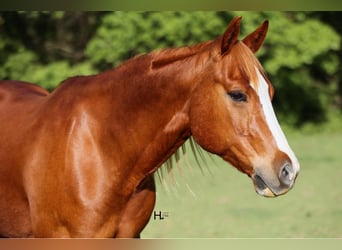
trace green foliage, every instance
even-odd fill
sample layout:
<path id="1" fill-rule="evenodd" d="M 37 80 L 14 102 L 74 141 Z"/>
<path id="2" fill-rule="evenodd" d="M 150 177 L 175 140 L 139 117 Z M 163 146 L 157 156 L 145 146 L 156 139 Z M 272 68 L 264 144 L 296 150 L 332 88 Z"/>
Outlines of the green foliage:
<path id="1" fill-rule="evenodd" d="M 50 64 L 44 65 L 37 63 L 37 56 L 33 52 L 22 47 L 18 48 L 18 53 L 12 54 L 8 56 L 0 69 L 0 78 L 5 79 L 13 79 L 31 82 L 38 84 L 42 86 L 47 89 L 52 90 L 63 80 L 71 76 L 78 75 L 87 75 L 95 72 L 91 65 L 86 63 L 82 63 L 72 66 L 68 61 L 64 60 L 52 62 Z"/>
<path id="2" fill-rule="evenodd" d="M 97 72 L 94 68 L 92 64 L 84 60 L 83 50 L 89 39 L 89 30 L 92 30 L 96 23 L 95 13 L 63 12 L 4 12 L 0 14 L 0 79 L 9 79 L 27 81 L 36 83 L 50 90 L 52 90 L 63 80 L 71 76 L 92 74 Z M 89 27 L 82 27 L 85 23 Z M 97 19 L 102 15 L 97 15 Z"/>
<path id="3" fill-rule="evenodd" d="M 21 80 L 35 82 L 51 90 L 67 77 L 75 75 L 86 75 L 96 73 L 118 65 L 124 61 L 138 54 L 149 52 L 156 49 L 189 45 L 216 38 L 222 33 L 233 16 L 239 15 L 243 16 L 242 27 L 242 37 L 251 32 L 267 18 L 270 22 L 269 32 L 264 45 L 257 55 L 268 74 L 276 90 L 274 104 L 281 121 L 291 125 L 302 126 L 308 123 L 321 123 L 329 119 L 328 111 L 342 105 L 342 74 L 341 31 L 340 24 L 336 21 L 342 14 L 337 12 L 203 12 L 119 12 L 8 12 L 0 13 L 0 78 Z"/>
<path id="4" fill-rule="evenodd" d="M 221 20 L 214 12 L 140 12 L 122 12 L 118 11 L 107 15 L 103 17 L 101 24 L 95 35 L 90 41 L 87 47 L 86 54 L 93 63 L 101 67 L 106 67 L 119 64 L 121 62 L 137 54 L 146 53 L 159 48 L 176 47 L 198 43 L 198 42 L 212 39 L 219 35 L 225 27 L 226 23 Z"/>
<path id="5" fill-rule="evenodd" d="M 269 35 L 268 35 L 266 44 L 269 44 L 267 53 L 272 57 L 268 60 L 266 60 L 264 66 L 268 73 L 274 75 L 282 68 L 284 67 L 295 70 L 303 66 L 313 64 L 316 57 L 320 55 L 324 55 L 331 50 L 339 50 L 340 38 L 333 29 L 317 20 L 307 18 L 303 20 L 291 19 L 285 14 L 281 13 L 277 13 L 276 15 L 271 15 L 272 20 L 278 20 L 275 22 L 271 22 Z"/>
<path id="6" fill-rule="evenodd" d="M 86 63 L 82 63 L 75 65 L 70 65 L 68 61 L 57 61 L 46 65 L 48 66 L 37 65 L 33 67 L 31 72 L 26 72 L 28 73 L 22 77 L 27 81 L 34 82 L 41 85 L 49 90 L 53 90 L 60 82 L 71 76 L 83 75 L 87 75 L 95 73 L 95 71 L 90 64 Z"/>
<path id="7" fill-rule="evenodd" d="M 316 18 L 310 17 L 310 13 L 302 12 L 264 12 L 260 13 L 254 12 L 237 12 L 236 14 L 241 15 L 245 18 L 243 23 L 247 28 L 243 29 L 250 32 L 257 23 L 261 23 L 263 19 L 270 19 L 270 24 L 269 31 L 263 48 L 258 55 L 276 90 L 274 102 L 279 115 L 282 121 L 292 125 L 301 126 L 308 122 L 320 123 L 327 120 L 327 113 L 336 93 L 330 90 L 336 89 L 337 82 L 335 78 L 341 67 L 341 63 L 336 55 L 340 49 L 341 39 L 339 35 L 333 28 Z"/>

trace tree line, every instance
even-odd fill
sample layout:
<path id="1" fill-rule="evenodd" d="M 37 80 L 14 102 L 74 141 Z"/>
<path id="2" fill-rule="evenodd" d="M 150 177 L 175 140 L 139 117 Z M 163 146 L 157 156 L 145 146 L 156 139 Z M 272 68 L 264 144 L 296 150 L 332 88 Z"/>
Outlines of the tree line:
<path id="1" fill-rule="evenodd" d="M 61 81 L 71 76 L 94 74 L 116 66 L 133 56 L 161 48 L 185 46 L 216 38 L 222 34 L 231 19 L 238 14 L 242 16 L 241 37 L 251 32 L 267 18 L 270 23 L 269 31 L 263 47 L 257 55 L 275 87 L 274 105 L 281 121 L 298 127 L 306 123 L 321 123 L 327 120 L 328 112 L 342 110 L 342 52 L 341 48 L 342 12 L 215 12 L 211 11 L 179 12 L 129 12 L 116 11 L 114 12 L 0 12 L 0 79 L 12 79 L 34 82 L 52 91 Z"/>

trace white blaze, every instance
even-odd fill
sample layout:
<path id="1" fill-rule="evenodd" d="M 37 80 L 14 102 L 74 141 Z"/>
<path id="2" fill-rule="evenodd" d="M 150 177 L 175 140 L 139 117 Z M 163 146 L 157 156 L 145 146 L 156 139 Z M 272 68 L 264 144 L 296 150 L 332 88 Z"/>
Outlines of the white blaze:
<path id="1" fill-rule="evenodd" d="M 258 84 L 254 85 L 254 84 L 250 85 L 254 88 L 257 86 L 258 89 L 255 89 L 259 97 L 260 102 L 262 106 L 263 112 L 266 119 L 266 122 L 275 140 L 277 145 L 280 150 L 288 155 L 292 163 L 294 172 L 298 173 L 300 168 L 299 163 L 294 153 L 289 145 L 285 136 L 280 126 L 272 106 L 271 100 L 268 88 L 269 88 L 268 84 L 258 69 L 256 69 L 258 77 Z"/>

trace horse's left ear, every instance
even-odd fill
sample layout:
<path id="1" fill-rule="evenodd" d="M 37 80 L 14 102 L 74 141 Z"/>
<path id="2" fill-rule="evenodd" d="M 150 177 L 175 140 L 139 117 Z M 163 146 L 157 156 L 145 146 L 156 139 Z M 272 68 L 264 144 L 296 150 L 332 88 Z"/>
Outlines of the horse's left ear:
<path id="1" fill-rule="evenodd" d="M 245 38 L 243 40 L 244 43 L 251 49 L 253 53 L 257 52 L 263 43 L 264 40 L 268 30 L 268 24 L 269 24 L 268 20 L 267 20 L 263 22 L 263 24 L 258 27 L 254 32 L 250 34 Z"/>
<path id="2" fill-rule="evenodd" d="M 241 16 L 237 16 L 239 17 L 236 17 L 231 21 L 222 37 L 221 42 L 221 55 L 226 54 L 224 53 L 229 53 L 230 49 L 233 47 L 237 40 L 239 35 L 240 29 L 240 22 L 242 17 Z"/>

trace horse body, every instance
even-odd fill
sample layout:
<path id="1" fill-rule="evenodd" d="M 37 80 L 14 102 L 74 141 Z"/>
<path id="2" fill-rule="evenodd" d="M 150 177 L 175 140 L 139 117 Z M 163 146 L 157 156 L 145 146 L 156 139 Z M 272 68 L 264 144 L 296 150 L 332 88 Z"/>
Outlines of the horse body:
<path id="1" fill-rule="evenodd" d="M 134 58 L 115 69 L 94 76 L 69 78 L 50 94 L 38 86 L 22 82 L 0 81 L 0 130 L 1 134 L 0 155 L 0 235 L 8 237 L 136 237 L 146 225 L 153 210 L 155 199 L 154 173 L 191 135 L 205 150 L 219 155 L 252 178 L 258 193 L 267 196 L 276 196 L 287 192 L 293 185 L 299 166 L 291 152 L 280 151 L 271 129 L 267 127 L 258 97 L 257 85 L 251 87 L 250 82 L 257 78 L 250 71 L 259 71 L 256 59 L 251 59 L 254 53 L 261 45 L 267 30 L 265 23 L 242 42 L 237 41 L 240 18 L 233 20 L 224 35 L 220 38 L 191 47 L 154 52 Z M 243 61 L 236 63 L 241 53 L 252 60 L 250 67 L 245 67 Z M 273 96 L 273 89 L 269 86 L 269 94 Z M 247 96 L 249 103 L 242 100 Z"/>
<path id="2" fill-rule="evenodd" d="M 120 236 L 132 237 L 137 235 L 147 222 L 153 209 L 155 196 L 153 180 L 150 175 L 181 146 L 190 135 L 186 101 L 190 92 L 184 85 L 181 93 L 166 88 L 176 88 L 165 76 L 158 81 L 153 81 L 154 85 L 146 83 L 151 81 L 148 76 L 145 82 L 138 81 L 134 89 L 131 85 L 137 80 L 126 77 L 124 81 L 116 80 L 116 75 L 126 74 L 130 75 L 129 71 L 134 69 L 128 65 L 115 70 L 104 73 L 109 81 L 105 83 L 102 76 L 78 77 L 69 79 L 51 94 L 41 94 L 40 90 L 30 90 L 31 85 L 7 81 L 0 84 L 2 91 L 6 91 L 13 97 L 2 100 L 0 104 L 2 117 L 1 128 L 5 135 L 12 135 L 0 149 L 2 162 L 9 162 L 5 165 L 1 164 L 1 171 L 4 171 L 2 185 L 8 181 L 12 183 L 6 172 L 10 170 L 20 187 L 11 185 L 12 193 L 17 191 L 21 199 L 2 199 L 3 203 L 1 218 L 7 218 L 9 223 L 16 221 L 21 224 L 15 226 L 15 233 L 22 225 L 22 231 L 17 235 L 7 231 L 2 234 L 10 236 L 23 236 L 32 234 L 31 219 L 35 235 L 46 236 L 53 230 L 53 236 Z M 21 203 L 20 207 L 26 212 L 22 221 L 18 217 L 18 212 L 8 210 L 8 207 L 19 207 L 15 204 L 9 206 L 8 201 Z M 137 230 L 126 225 L 125 212 L 137 222 L 142 217 Z M 134 59 L 141 62 L 139 66 L 147 72 L 151 60 L 146 57 Z M 167 96 L 156 92 L 157 85 L 163 85 L 164 91 L 174 93 Z M 148 205 L 145 212 L 141 210 L 141 200 Z M 139 200 L 137 212 L 132 204 L 135 200 Z M 77 230 L 65 222 L 77 225 Z M 102 86 L 94 91 L 95 85 Z M 19 129 L 18 123 L 25 128 Z M 19 98 L 24 95 L 25 101 Z M 119 225 L 125 229 L 121 231 Z"/>

